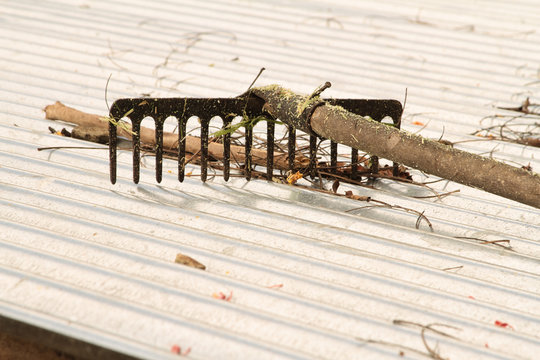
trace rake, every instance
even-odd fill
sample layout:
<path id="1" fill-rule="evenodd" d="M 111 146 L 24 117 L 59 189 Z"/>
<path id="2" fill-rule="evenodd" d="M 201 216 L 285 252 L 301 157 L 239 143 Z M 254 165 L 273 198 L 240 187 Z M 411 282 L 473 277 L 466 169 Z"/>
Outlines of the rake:
<path id="1" fill-rule="evenodd" d="M 178 123 L 178 181 L 183 182 L 185 175 L 186 153 L 186 127 L 188 119 L 194 116 L 200 118 L 200 133 L 201 149 L 200 154 L 201 180 L 206 182 L 208 174 L 208 151 L 210 118 L 219 117 L 223 122 L 222 129 L 227 129 L 235 116 L 253 118 L 261 116 L 267 118 L 267 145 L 266 176 L 268 180 L 272 179 L 274 168 L 274 133 L 276 120 L 265 110 L 265 101 L 248 90 L 246 93 L 233 98 L 126 98 L 116 100 L 111 107 L 110 114 L 109 131 L 110 179 L 114 185 L 117 177 L 117 127 L 121 119 L 127 117 L 132 124 L 133 170 L 133 182 L 138 183 L 140 179 L 140 132 L 142 120 L 148 117 L 153 118 L 155 125 L 155 176 L 158 183 L 162 181 L 163 145 L 163 129 L 165 120 L 170 117 L 176 118 Z M 339 106 L 352 113 L 363 116 L 368 116 L 379 123 L 386 117 L 391 117 L 394 127 L 400 128 L 403 108 L 398 100 L 344 99 L 319 99 L 318 94 L 331 85 L 327 83 L 311 95 L 312 102 L 308 102 L 304 108 L 299 110 L 299 117 L 292 119 L 280 119 L 288 129 L 288 164 L 290 171 L 294 168 L 296 137 L 296 131 L 301 130 L 309 135 L 309 165 L 307 172 L 312 178 L 316 176 L 317 154 L 317 142 L 324 139 L 312 130 L 306 121 L 317 106 L 323 103 Z M 245 127 L 245 163 L 243 169 L 245 179 L 250 180 L 252 176 L 251 152 L 253 141 L 253 128 L 248 122 Z M 226 182 L 230 176 L 230 158 L 231 134 L 226 132 L 223 136 L 223 177 Z M 358 149 L 351 147 L 351 178 L 358 178 Z M 337 164 L 337 143 L 331 140 L 330 151 L 330 168 L 335 171 Z M 378 173 L 378 158 L 372 155 L 369 172 Z M 394 176 L 398 175 L 398 165 L 394 162 L 393 169 Z M 340 124 L 332 124 L 329 126 L 340 126 Z"/>

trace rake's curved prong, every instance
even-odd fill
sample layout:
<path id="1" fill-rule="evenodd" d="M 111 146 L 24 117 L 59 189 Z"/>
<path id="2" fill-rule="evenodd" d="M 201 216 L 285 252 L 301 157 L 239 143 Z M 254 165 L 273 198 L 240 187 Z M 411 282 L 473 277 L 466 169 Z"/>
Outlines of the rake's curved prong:
<path id="1" fill-rule="evenodd" d="M 266 138 L 267 144 L 267 180 L 271 181 L 273 176 L 273 172 L 274 150 L 274 136 L 275 124 L 273 119 L 268 119 L 267 122 L 267 140 Z"/>
<path id="2" fill-rule="evenodd" d="M 331 165 L 330 172 L 333 173 L 337 173 L 337 143 L 333 141 L 331 141 L 331 152 L 330 156 L 331 158 L 331 162 L 330 167 Z"/>
<path id="3" fill-rule="evenodd" d="M 131 119 L 132 125 L 132 130 L 133 134 L 132 135 L 133 157 L 133 179 L 134 183 L 138 184 L 140 176 L 140 135 L 141 119 Z"/>
<path id="4" fill-rule="evenodd" d="M 201 142 L 201 152 L 200 156 L 201 168 L 201 179 L 204 183 L 207 179 L 208 167 L 208 142 L 209 122 L 209 118 L 200 118 L 201 128 L 201 132 L 200 136 Z"/>
<path id="5" fill-rule="evenodd" d="M 296 130 L 293 125 L 289 125 L 288 128 L 288 166 L 290 171 L 293 171 L 294 167 L 295 154 L 296 150 Z"/>
<path id="6" fill-rule="evenodd" d="M 251 172 L 252 154 L 251 154 L 253 135 L 253 128 L 252 126 L 248 124 L 245 128 L 245 178 L 248 180 L 252 179 L 251 178 Z"/>
<path id="7" fill-rule="evenodd" d="M 110 120 L 108 125 L 109 129 L 109 158 L 110 162 L 109 166 L 110 174 L 110 180 L 112 184 L 116 184 L 117 168 L 117 130 L 116 126 Z M 114 119 L 117 123 L 120 119 Z M 112 113 L 110 116 L 112 117 Z"/>
<path id="8" fill-rule="evenodd" d="M 179 131 L 178 136 L 178 181 L 183 182 L 185 175 L 185 159 L 186 137 L 186 127 L 187 119 L 183 118 L 178 118 L 178 127 Z"/>
<path id="9" fill-rule="evenodd" d="M 224 167 L 223 171 L 224 175 L 224 180 L 228 182 L 230 175 L 230 152 L 231 134 L 228 132 L 226 132 L 223 137 L 223 163 Z M 230 125 L 232 121 L 232 119 L 227 119 L 224 115 L 223 120 L 223 129 L 227 129 Z"/>
<path id="10" fill-rule="evenodd" d="M 310 156 L 310 160 L 308 172 L 313 180 L 313 178 L 315 178 L 317 170 L 316 167 L 317 158 L 316 160 L 317 151 L 317 138 L 319 138 L 315 135 L 310 135 L 310 144 L 309 148 Z"/>
<path id="11" fill-rule="evenodd" d="M 354 148 L 352 148 L 351 153 L 351 178 L 354 180 L 356 180 L 358 175 L 358 150 Z"/>
<path id="12" fill-rule="evenodd" d="M 156 180 L 159 184 L 162 180 L 162 175 L 163 153 L 163 131 L 164 117 L 159 117 L 155 119 L 155 154 L 156 152 L 155 159 L 156 163 L 155 167 L 156 175 Z"/>

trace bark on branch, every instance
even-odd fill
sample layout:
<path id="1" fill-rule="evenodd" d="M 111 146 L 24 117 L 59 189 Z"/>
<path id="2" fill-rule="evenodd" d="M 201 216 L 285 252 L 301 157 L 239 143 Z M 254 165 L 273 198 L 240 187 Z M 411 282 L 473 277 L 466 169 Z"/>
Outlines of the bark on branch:
<path id="1" fill-rule="evenodd" d="M 86 113 L 67 106 L 57 101 L 56 103 L 45 107 L 46 118 L 52 120 L 58 120 L 78 125 L 84 128 L 102 129 L 108 137 L 108 123 L 109 119 L 98 115 Z M 164 132 L 163 141 L 163 145 L 166 150 L 176 151 L 178 147 L 178 134 Z M 201 146 L 201 141 L 199 137 L 191 136 L 186 136 L 186 152 L 193 154 L 199 153 Z M 278 152 L 274 152 L 274 168 L 281 170 L 288 170 L 288 159 L 286 153 Z M 140 134 L 141 142 L 155 147 L 155 133 L 153 129 L 141 127 Z M 267 154 L 265 150 L 253 148 L 252 151 L 252 163 L 257 165 L 266 166 L 266 162 Z M 245 150 L 244 146 L 231 145 L 231 158 L 240 163 L 245 163 Z M 215 142 L 210 142 L 208 149 L 209 155 L 214 158 L 219 160 L 223 159 L 223 145 Z M 299 153 L 295 160 L 295 166 L 299 168 L 307 167 L 309 163 L 309 159 Z M 131 128 L 129 124 L 127 129 L 120 127 L 117 128 L 117 135 L 131 140 Z"/>
<path id="2" fill-rule="evenodd" d="M 485 191 L 535 207 L 540 209 L 540 175 L 474 154 L 459 150 L 435 141 L 394 128 L 349 112 L 342 108 L 324 103 L 320 98 L 299 95 L 276 85 L 251 89 L 253 94 L 265 100 L 265 108 L 272 116 L 285 122 L 297 124 L 307 106 L 313 106 L 311 114 L 306 117 L 304 125 L 307 131 L 312 131 L 318 135 L 380 157 L 388 159 L 439 177 L 481 189 Z"/>

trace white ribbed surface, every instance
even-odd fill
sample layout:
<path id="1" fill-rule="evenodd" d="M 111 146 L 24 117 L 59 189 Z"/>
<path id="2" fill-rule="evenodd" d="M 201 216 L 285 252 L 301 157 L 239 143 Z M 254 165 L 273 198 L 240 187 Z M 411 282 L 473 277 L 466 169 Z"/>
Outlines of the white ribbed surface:
<path id="1" fill-rule="evenodd" d="M 0 6 L 0 314 L 31 323 L 140 358 L 178 358 L 168 351 L 173 344 L 192 348 L 189 358 L 279 358 L 374 359 L 398 357 L 423 358 L 412 348 L 427 354 L 418 328 L 393 324 L 394 319 L 454 326 L 436 328 L 455 336 L 451 339 L 426 330 L 426 342 L 444 358 L 534 358 L 540 351 L 540 210 L 446 181 L 432 185 L 438 191 L 461 191 L 440 201 L 408 197 L 433 195 L 427 189 L 383 181 L 378 190 L 342 185 L 340 191 L 349 190 L 386 202 L 423 211 L 434 225 L 431 233 L 424 222 L 415 230 L 416 215 L 387 209 L 344 212 L 367 204 L 288 186 L 256 181 L 214 179 L 203 185 L 196 177 L 177 183 L 174 163 L 165 161 L 164 183 L 154 185 L 151 162 L 142 172 L 141 185 L 132 184 L 130 153 L 120 152 L 118 184 L 108 182 L 108 155 L 106 150 L 67 149 L 37 152 L 37 146 L 89 146 L 81 141 L 49 134 L 47 127 L 64 125 L 43 120 L 43 107 L 57 100 L 82 110 L 105 114 L 104 87 L 110 73 L 109 103 L 122 96 L 234 96 L 243 93 L 262 65 L 267 69 L 257 84 L 278 83 L 299 92 L 310 92 L 325 80 L 334 83 L 325 95 L 339 97 L 402 98 L 409 88 L 403 127 L 413 132 L 421 129 L 413 120 L 427 124 L 421 135 L 455 141 L 475 138 L 467 134 L 491 123 L 482 117 L 502 112 L 492 106 L 518 106 L 527 96 L 540 103 L 540 6 L 534 2 L 474 1 L 287 1 L 5 1 Z M 483 141 L 463 143 L 459 148 L 478 153 L 494 152 L 495 157 L 540 169 L 540 150 L 515 144 Z M 193 257 L 208 267 L 204 272 L 173 263 L 178 251 Z M 457 237 L 474 237 L 486 240 L 508 239 L 515 252 Z M 234 293 L 230 302 L 213 299 L 213 292 Z M 385 341 L 399 346 L 360 342 L 357 338 Z M 496 327 L 496 320 L 510 324 L 515 330 Z"/>

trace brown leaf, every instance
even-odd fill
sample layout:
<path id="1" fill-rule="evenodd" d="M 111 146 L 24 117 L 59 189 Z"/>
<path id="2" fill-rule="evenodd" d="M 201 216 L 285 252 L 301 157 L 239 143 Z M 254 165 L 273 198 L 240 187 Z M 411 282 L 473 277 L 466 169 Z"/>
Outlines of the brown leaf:
<path id="1" fill-rule="evenodd" d="M 390 177 L 394 177 L 393 172 L 393 166 L 385 165 L 384 167 L 380 168 L 379 169 L 379 175 Z M 412 180 L 412 176 L 407 171 L 406 167 L 405 167 L 401 165 L 398 168 L 398 173 L 397 177 L 400 178 L 405 179 Z"/>
<path id="2" fill-rule="evenodd" d="M 175 259 L 175 263 L 176 263 L 188 266 L 199 269 L 205 270 L 206 268 L 205 266 L 194 259 L 190 257 L 180 253 L 178 253 Z"/>
<path id="3" fill-rule="evenodd" d="M 354 195 L 352 191 L 346 191 L 345 194 L 346 197 L 354 200 L 365 201 L 370 201 L 371 199 L 371 197 L 367 196 Z"/>
<path id="4" fill-rule="evenodd" d="M 339 180 L 335 180 L 333 183 L 332 187 L 332 191 L 336 194 L 339 187 L 340 183 Z"/>
<path id="5" fill-rule="evenodd" d="M 540 138 L 528 137 L 527 138 L 523 138 L 522 140 L 524 144 L 535 147 L 540 147 Z"/>

